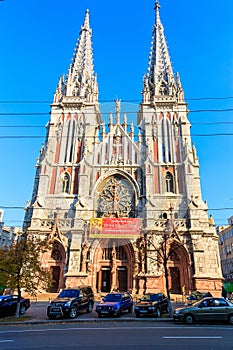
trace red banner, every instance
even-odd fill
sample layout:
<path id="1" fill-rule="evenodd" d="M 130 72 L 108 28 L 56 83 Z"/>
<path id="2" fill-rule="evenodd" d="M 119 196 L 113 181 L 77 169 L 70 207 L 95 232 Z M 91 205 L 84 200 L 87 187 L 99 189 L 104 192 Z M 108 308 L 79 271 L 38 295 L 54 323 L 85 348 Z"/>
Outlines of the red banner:
<path id="1" fill-rule="evenodd" d="M 90 238 L 126 238 L 131 239 L 138 237 L 140 233 L 140 218 L 94 218 L 90 220 Z"/>

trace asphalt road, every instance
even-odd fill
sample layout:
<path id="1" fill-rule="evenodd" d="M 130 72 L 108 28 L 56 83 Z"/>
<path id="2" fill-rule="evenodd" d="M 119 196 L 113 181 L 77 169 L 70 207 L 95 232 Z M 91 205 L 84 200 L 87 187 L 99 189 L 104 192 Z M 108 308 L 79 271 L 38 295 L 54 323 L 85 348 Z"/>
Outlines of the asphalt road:
<path id="1" fill-rule="evenodd" d="M 104 350 L 108 349 L 115 350 L 121 349 L 122 350 L 168 350 L 172 349 L 187 350 L 222 350 L 233 350 L 232 337 L 233 326 L 218 325 L 184 326 L 171 323 L 153 322 L 126 322 L 114 323 L 105 321 L 100 323 L 54 324 L 49 323 L 40 325 L 0 326 L 0 350 L 38 350 L 38 349 L 51 350 L 55 349 L 60 350 L 72 349 L 83 350 Z"/>

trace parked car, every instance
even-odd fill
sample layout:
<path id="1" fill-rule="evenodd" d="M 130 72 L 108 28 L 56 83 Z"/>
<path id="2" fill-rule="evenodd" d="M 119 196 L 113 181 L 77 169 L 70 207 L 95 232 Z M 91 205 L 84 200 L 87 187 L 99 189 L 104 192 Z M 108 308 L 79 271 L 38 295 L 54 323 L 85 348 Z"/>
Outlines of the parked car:
<path id="1" fill-rule="evenodd" d="M 80 311 L 85 311 L 89 313 L 92 312 L 93 307 L 94 303 L 94 295 L 91 287 L 80 287 L 78 288 L 71 288 L 63 289 L 57 297 L 52 301 L 50 303 L 47 308 L 47 316 L 51 319 L 58 317 L 67 317 L 72 319 L 77 317 Z"/>
<path id="2" fill-rule="evenodd" d="M 201 300 L 195 303 L 191 306 L 180 308 L 175 309 L 173 316 L 175 321 L 180 321 L 187 324 L 191 324 L 197 321 L 224 321 L 228 322 L 233 326 L 233 304 L 229 301 L 223 298 L 208 297 Z"/>
<path id="3" fill-rule="evenodd" d="M 193 292 L 192 292 L 187 298 L 185 305 L 191 305 L 197 301 L 202 299 L 206 297 L 212 297 L 212 294 L 210 292 L 206 292 L 197 291 Z"/>
<path id="4" fill-rule="evenodd" d="M 131 313 L 133 308 L 133 301 L 132 296 L 127 292 L 119 293 L 113 292 L 115 293 L 108 293 L 104 298 L 102 302 L 97 304 L 96 307 L 96 311 L 99 317 L 104 316 L 115 316 L 119 317 L 123 311 L 127 310 L 127 311 Z"/>
<path id="5" fill-rule="evenodd" d="M 162 313 L 166 313 L 168 310 L 168 298 L 162 293 L 147 293 L 141 298 L 137 301 L 135 306 L 134 309 L 136 317 L 145 316 L 151 315 L 152 316 L 160 317 Z"/>
<path id="6" fill-rule="evenodd" d="M 12 315 L 16 313 L 16 311 L 18 300 L 18 296 L 16 295 L 1 295 L 0 298 L 0 316 L 7 316 Z M 19 314 L 22 315 L 23 315 L 30 306 L 30 299 L 21 297 L 20 301 L 20 305 Z"/>

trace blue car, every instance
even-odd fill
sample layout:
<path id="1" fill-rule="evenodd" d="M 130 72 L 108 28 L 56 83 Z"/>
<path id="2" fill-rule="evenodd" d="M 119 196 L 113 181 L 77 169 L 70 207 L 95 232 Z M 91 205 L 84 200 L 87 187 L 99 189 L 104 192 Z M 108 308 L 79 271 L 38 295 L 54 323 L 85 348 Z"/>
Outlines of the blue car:
<path id="1" fill-rule="evenodd" d="M 114 316 L 119 317 L 123 311 L 127 311 L 126 310 L 130 313 L 132 312 L 133 306 L 133 300 L 131 295 L 128 292 L 118 293 L 113 292 L 115 293 L 110 293 L 105 296 L 102 302 L 97 304 L 95 312 L 96 311 L 98 315 L 98 317 L 105 316 Z"/>

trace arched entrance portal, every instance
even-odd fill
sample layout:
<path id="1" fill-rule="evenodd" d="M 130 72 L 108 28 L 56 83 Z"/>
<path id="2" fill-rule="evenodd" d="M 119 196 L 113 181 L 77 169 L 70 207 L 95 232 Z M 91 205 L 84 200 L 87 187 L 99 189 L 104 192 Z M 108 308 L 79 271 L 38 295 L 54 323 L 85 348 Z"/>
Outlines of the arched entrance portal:
<path id="1" fill-rule="evenodd" d="M 181 294 L 183 287 L 187 292 L 191 287 L 190 282 L 189 265 L 190 267 L 189 261 L 189 257 L 187 252 L 184 246 L 180 244 L 180 242 L 173 241 L 170 246 L 169 251 L 168 269 L 169 273 L 169 287 L 170 293 L 175 294 Z"/>
<path id="2" fill-rule="evenodd" d="M 65 251 L 63 246 L 60 242 L 55 240 L 52 249 L 51 254 L 48 260 L 48 263 L 52 279 L 52 283 L 49 291 L 52 293 L 57 293 L 60 289 L 64 288 L 64 277 L 65 255 Z"/>
<path id="3" fill-rule="evenodd" d="M 96 268 L 96 288 L 97 292 L 105 292 L 105 293 L 116 290 L 121 291 L 128 291 L 132 289 L 133 284 L 133 280 L 131 272 L 132 271 L 131 264 L 132 266 L 133 257 L 130 243 L 122 241 L 121 242 L 112 240 L 102 240 L 96 248 L 95 253 L 94 259 Z"/>

